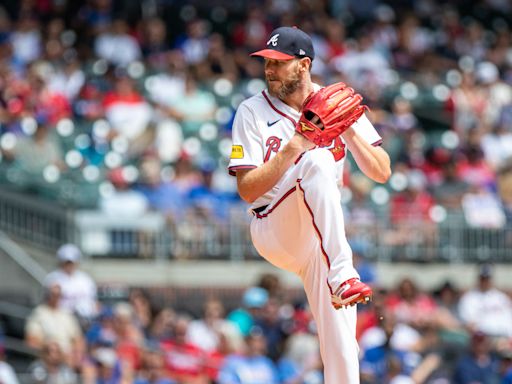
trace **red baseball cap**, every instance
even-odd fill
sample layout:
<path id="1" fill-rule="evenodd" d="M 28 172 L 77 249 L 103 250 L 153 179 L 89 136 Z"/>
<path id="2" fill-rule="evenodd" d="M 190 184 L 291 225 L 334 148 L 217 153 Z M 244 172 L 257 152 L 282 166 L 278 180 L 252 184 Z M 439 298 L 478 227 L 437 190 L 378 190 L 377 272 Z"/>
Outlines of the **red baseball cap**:
<path id="1" fill-rule="evenodd" d="M 315 54 L 311 38 L 308 34 L 296 27 L 281 27 L 273 30 L 266 44 L 266 49 L 251 53 L 251 56 L 258 56 L 270 59 L 281 60 L 290 60 L 296 58 L 308 57 L 313 61 Z"/>

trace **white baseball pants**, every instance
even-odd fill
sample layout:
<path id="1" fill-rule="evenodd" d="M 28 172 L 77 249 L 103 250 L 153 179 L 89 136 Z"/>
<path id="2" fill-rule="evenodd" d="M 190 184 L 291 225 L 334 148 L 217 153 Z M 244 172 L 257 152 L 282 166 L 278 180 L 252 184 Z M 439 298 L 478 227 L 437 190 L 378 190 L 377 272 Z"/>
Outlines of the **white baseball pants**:
<path id="1" fill-rule="evenodd" d="M 343 282 L 351 278 L 359 276 L 352 263 L 352 253 L 345 235 L 343 214 L 340 202 L 340 194 L 336 181 L 336 169 L 334 157 L 327 149 L 320 148 L 306 152 L 279 181 L 279 193 L 264 211 L 256 214 L 251 222 L 251 234 L 254 245 L 258 252 L 273 265 L 300 275 L 317 326 L 322 359 L 324 364 L 324 376 L 326 384 L 359 384 L 359 372 L 358 347 L 356 339 L 356 306 L 335 311 L 331 303 L 331 293 Z"/>

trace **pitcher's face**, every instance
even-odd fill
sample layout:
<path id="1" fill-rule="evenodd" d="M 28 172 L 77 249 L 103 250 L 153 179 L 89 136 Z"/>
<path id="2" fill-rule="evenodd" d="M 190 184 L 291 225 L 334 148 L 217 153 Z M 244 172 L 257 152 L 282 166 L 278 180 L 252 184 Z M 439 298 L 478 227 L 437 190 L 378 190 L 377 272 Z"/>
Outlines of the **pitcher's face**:
<path id="1" fill-rule="evenodd" d="M 300 86 L 302 82 L 299 61 L 298 59 L 288 60 L 283 60 L 265 59 L 265 78 L 269 92 L 272 96 L 283 99 L 296 91 Z"/>

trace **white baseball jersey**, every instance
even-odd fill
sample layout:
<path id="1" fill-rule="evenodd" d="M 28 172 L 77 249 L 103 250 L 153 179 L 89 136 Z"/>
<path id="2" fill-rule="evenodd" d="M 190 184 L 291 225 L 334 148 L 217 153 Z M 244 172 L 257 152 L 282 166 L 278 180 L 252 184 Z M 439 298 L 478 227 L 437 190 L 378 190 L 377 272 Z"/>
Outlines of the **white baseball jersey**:
<path id="1" fill-rule="evenodd" d="M 285 146 L 294 134 L 296 125 L 300 117 L 301 113 L 269 94 L 266 89 L 260 93 L 242 102 L 238 108 L 232 128 L 233 140 L 232 154 L 228 168 L 231 175 L 235 175 L 238 169 L 251 169 L 256 168 L 272 158 L 281 148 Z M 380 145 L 382 139 L 364 113 L 353 126 L 362 137 L 372 145 Z M 346 155 L 344 143 L 340 136 L 329 148 L 337 161 L 338 167 L 338 179 L 341 183 L 342 169 Z M 257 207 L 267 205 L 279 190 L 279 183 L 269 191 L 257 199 L 252 206 Z M 315 84 L 315 90 L 321 88 Z"/>
<path id="2" fill-rule="evenodd" d="M 324 364 L 325 384 L 359 384 L 359 365 L 356 335 L 356 307 L 334 310 L 331 300 L 333 294 L 345 281 L 359 276 L 353 265 L 351 250 L 345 235 L 344 221 L 339 188 L 341 172 L 346 154 L 344 142 L 339 138 L 328 148 L 316 148 L 305 153 L 289 168 L 273 188 L 253 203 L 253 216 L 250 227 L 252 241 L 259 254 L 275 266 L 297 274 L 302 280 L 309 304 L 317 325 L 321 356 Z M 300 113 L 264 91 L 243 102 L 238 108 L 233 127 L 233 145 L 229 170 L 232 175 L 238 170 L 256 168 L 272 158 L 293 137 Z M 362 138 L 373 145 L 381 144 L 381 138 L 364 114 L 353 126 Z"/>

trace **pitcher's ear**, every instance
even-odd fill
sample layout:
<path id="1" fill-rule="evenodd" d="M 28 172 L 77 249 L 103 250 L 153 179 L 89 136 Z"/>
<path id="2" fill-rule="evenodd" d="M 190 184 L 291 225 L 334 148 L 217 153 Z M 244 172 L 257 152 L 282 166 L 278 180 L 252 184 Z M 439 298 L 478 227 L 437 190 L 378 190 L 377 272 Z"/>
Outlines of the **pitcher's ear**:
<path id="1" fill-rule="evenodd" d="M 310 58 L 309 57 L 305 57 L 299 60 L 301 61 L 299 63 L 300 67 L 300 72 L 310 71 L 311 66 L 312 62 Z"/>

